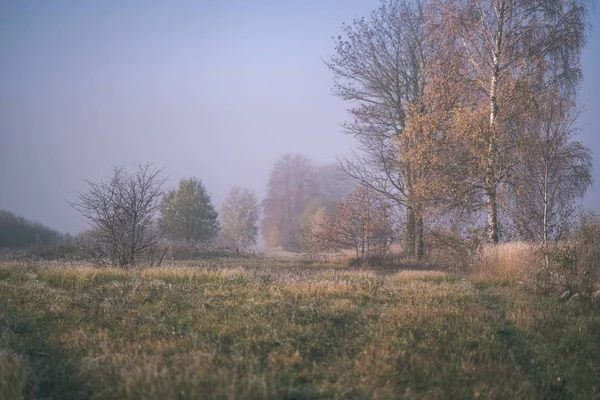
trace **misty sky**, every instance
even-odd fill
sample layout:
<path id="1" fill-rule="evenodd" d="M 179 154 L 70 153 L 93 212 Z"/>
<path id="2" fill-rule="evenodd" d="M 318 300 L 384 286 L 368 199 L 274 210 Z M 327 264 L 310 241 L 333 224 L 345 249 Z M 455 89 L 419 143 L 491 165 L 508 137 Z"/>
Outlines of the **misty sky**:
<path id="1" fill-rule="evenodd" d="M 287 152 L 304 153 L 318 163 L 334 162 L 336 155 L 348 154 L 353 141 L 343 134 L 339 124 L 346 119 L 345 104 L 331 95 L 332 77 L 323 62 L 334 51 L 331 37 L 339 35 L 341 23 L 365 15 L 378 4 L 377 0 L 181 1 L 0 1 L 0 207 L 72 234 L 84 227 L 66 201 L 75 199 L 78 190 L 86 189 L 82 179 L 99 180 L 107 177 L 113 164 L 151 162 L 172 174 L 168 186 L 174 186 L 181 177 L 196 176 L 203 181 L 218 207 L 233 185 L 248 187 L 263 195 L 270 167 L 278 156 Z M 596 9 L 590 22 L 595 26 L 583 56 L 584 78 L 580 97 L 587 110 L 581 119 L 583 131 L 580 137 L 595 152 L 595 186 L 586 199 L 586 206 L 600 212 L 600 65 L 600 11 Z"/>

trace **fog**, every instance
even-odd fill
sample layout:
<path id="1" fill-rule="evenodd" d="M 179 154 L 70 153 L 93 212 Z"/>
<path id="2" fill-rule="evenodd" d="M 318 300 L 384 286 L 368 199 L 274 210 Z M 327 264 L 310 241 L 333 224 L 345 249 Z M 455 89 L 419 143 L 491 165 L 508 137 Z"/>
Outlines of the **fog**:
<path id="1" fill-rule="evenodd" d="M 331 95 L 332 77 L 324 63 L 333 50 L 332 36 L 339 34 L 341 23 L 366 14 L 379 2 L 362 0 L 312 1 L 91 2 L 87 1 L 0 2 L 0 207 L 66 232 L 76 233 L 84 228 L 75 211 L 67 204 L 86 186 L 82 179 L 97 180 L 105 178 L 113 165 L 152 162 L 170 174 L 167 186 L 172 188 L 181 177 L 197 176 L 207 186 L 217 207 L 234 185 L 249 187 L 262 197 L 272 163 L 285 152 L 303 153 L 318 163 L 335 162 L 335 158 L 349 153 L 353 143 L 339 126 L 347 117 L 344 103 Z M 600 12 L 596 9 L 591 22 L 595 26 L 583 56 L 584 78 L 580 98 L 587 111 L 581 118 L 581 140 L 595 152 L 595 181 L 600 181 L 600 141 L 596 140 L 600 124 Z M 600 190 L 596 184 L 585 199 L 585 205 L 600 212 Z"/>

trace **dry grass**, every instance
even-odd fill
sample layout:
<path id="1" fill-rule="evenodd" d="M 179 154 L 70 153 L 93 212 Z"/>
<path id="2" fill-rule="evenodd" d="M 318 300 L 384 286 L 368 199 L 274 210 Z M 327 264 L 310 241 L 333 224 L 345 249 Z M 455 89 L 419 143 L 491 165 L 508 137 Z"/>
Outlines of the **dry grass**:
<path id="1" fill-rule="evenodd" d="M 471 272 L 476 279 L 485 280 L 503 281 L 513 283 L 522 279 L 533 270 L 540 267 L 542 261 L 539 257 L 539 248 L 534 245 L 522 242 L 510 242 L 496 245 L 483 247 L 481 251 L 474 261 Z"/>
<path id="2" fill-rule="evenodd" d="M 506 279 L 507 285 L 486 285 L 482 274 L 474 281 L 438 271 L 413 271 L 389 272 L 345 269 L 263 259 L 229 260 L 181 263 L 170 267 L 133 270 L 99 269 L 91 267 L 61 268 L 54 266 L 0 266 L 0 399 L 41 398 L 99 399 L 299 399 L 486 398 L 490 399 L 569 398 L 593 398 L 600 393 L 600 314 L 587 303 L 567 303 L 525 291 L 511 283 L 520 270 L 500 253 L 490 256 L 504 263 L 487 277 Z M 557 378 L 569 383 L 557 387 Z"/>
<path id="3" fill-rule="evenodd" d="M 0 399 L 7 399 L 18 400 L 27 398 L 27 384 L 30 377 L 26 362 L 22 357 L 7 349 L 0 348 Z"/>
<path id="4" fill-rule="evenodd" d="M 441 281 L 454 279 L 454 277 L 447 272 L 439 271 L 423 271 L 409 270 L 405 270 L 396 274 L 392 279 L 396 282 L 407 282 L 417 280 L 440 282 Z"/>

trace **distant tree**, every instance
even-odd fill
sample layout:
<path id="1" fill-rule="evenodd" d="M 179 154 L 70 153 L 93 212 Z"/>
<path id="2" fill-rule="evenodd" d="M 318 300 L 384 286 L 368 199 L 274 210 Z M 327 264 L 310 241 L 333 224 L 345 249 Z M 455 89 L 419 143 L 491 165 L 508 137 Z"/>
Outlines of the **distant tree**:
<path id="1" fill-rule="evenodd" d="M 90 226 L 89 235 L 99 261 L 122 267 L 131 267 L 141 263 L 158 264 L 162 259 L 156 247 L 163 233 L 155 228 L 155 220 L 158 213 L 162 196 L 162 186 L 165 180 L 162 176 L 162 171 L 149 164 L 140 165 L 134 174 L 127 172 L 124 166 L 114 167 L 112 176 L 107 182 L 95 183 L 88 181 L 89 191 L 78 193 L 78 200 L 70 204 L 83 216 Z"/>
<path id="2" fill-rule="evenodd" d="M 234 187 L 223 204 L 220 214 L 221 227 L 220 234 L 220 242 L 226 246 L 234 249 L 237 251 L 242 251 L 254 245 L 255 245 L 258 233 L 259 207 L 256 196 L 251 190 L 238 187 Z"/>
<path id="3" fill-rule="evenodd" d="M 26 248 L 34 244 L 43 245 L 56 243 L 62 239 L 62 235 L 57 231 L 50 228 L 38 222 L 32 222 L 7 210 L 0 210 L 0 248 L 6 247 L 9 248 Z"/>
<path id="4" fill-rule="evenodd" d="M 274 244 L 272 239 L 278 237 L 277 245 L 288 251 L 299 251 L 298 234 L 300 218 L 306 207 L 318 194 L 318 186 L 315 175 L 315 167 L 309 159 L 302 155 L 285 154 L 276 161 L 271 171 L 267 187 L 267 194 L 262 204 L 263 210 L 263 219 L 261 225 L 262 234 L 268 244 Z M 276 237 L 273 232 L 277 232 Z"/>
<path id="5" fill-rule="evenodd" d="M 172 189 L 165 194 L 160 207 L 160 213 L 159 226 L 164 229 L 167 237 L 176 240 L 184 240 L 190 243 L 204 243 L 213 240 L 216 236 L 219 230 L 218 214 L 212 204 L 210 196 L 202 183 L 199 179 L 194 177 L 187 179 L 181 179 L 177 189 Z"/>

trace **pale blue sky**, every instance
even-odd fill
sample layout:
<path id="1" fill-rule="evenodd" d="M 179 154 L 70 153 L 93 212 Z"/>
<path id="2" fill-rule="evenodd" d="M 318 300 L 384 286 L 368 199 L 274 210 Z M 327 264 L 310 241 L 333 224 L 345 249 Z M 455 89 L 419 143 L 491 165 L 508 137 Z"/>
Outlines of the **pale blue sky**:
<path id="1" fill-rule="evenodd" d="M 190 1 L 0 1 L 0 209 L 6 208 L 64 231 L 77 232 L 82 226 L 64 199 L 74 199 L 84 177 L 95 181 L 108 175 L 111 165 L 151 161 L 172 173 L 171 186 L 182 176 L 196 176 L 203 180 L 218 205 L 234 185 L 250 187 L 262 196 L 271 164 L 284 152 L 300 152 L 319 162 L 334 162 L 336 155 L 347 154 L 352 143 L 338 125 L 347 118 L 342 101 L 330 95 L 333 78 L 322 61 L 333 52 L 332 36 L 339 34 L 341 23 L 366 14 L 378 4 L 377 0 Z M 592 22 L 595 26 L 583 58 L 585 79 L 580 97 L 587 102 L 582 139 L 600 155 L 600 145 L 596 133 L 600 128 L 600 34 L 599 11 L 595 12 Z M 597 186 L 585 202 L 600 212 L 600 192 Z M 595 177 L 600 182 L 598 157 L 595 159 Z"/>

